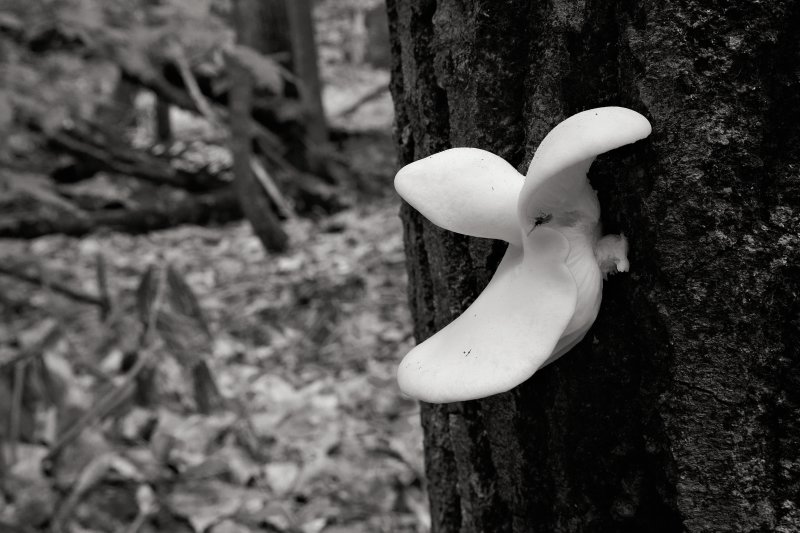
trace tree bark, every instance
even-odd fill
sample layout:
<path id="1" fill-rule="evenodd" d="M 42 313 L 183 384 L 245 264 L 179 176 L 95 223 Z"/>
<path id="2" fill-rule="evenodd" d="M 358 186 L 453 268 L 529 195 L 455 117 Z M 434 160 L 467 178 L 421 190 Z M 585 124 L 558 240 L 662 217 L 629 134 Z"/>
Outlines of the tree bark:
<path id="1" fill-rule="evenodd" d="M 255 33 L 252 37 L 252 46 L 257 50 L 265 54 L 278 54 L 287 66 L 291 65 L 290 59 L 292 46 L 288 12 L 286 0 L 263 0 L 258 3 L 253 15 L 259 22 L 260 27 L 266 31 Z"/>
<path id="2" fill-rule="evenodd" d="M 156 96 L 154 108 L 154 119 L 156 135 L 156 139 L 161 143 L 167 144 L 172 141 L 172 127 L 170 113 L 171 108 L 170 104 L 160 97 Z"/>
<path id="3" fill-rule="evenodd" d="M 243 212 L 251 224 L 255 233 L 268 251 L 281 252 L 288 248 L 288 237 L 281 227 L 277 216 L 266 192 L 251 170 L 252 146 L 252 130 L 250 124 L 250 118 L 253 89 L 253 82 L 248 72 L 240 65 L 232 65 L 235 81 L 230 91 L 230 114 L 231 146 L 233 161 L 234 182 Z M 237 0 L 235 10 L 236 25 L 239 42 L 252 46 L 256 37 L 258 5 L 254 0 Z"/>
<path id="4" fill-rule="evenodd" d="M 135 100 L 140 88 L 124 77 L 120 77 L 117 82 L 113 92 L 109 101 L 101 106 L 97 119 L 102 124 L 109 130 L 114 130 L 118 136 L 125 138 L 129 129 L 135 126 L 136 122 L 136 117 Z"/>
<path id="5" fill-rule="evenodd" d="M 287 0 L 286 5 L 291 30 L 293 70 L 302 83 L 301 92 L 301 99 L 307 109 L 307 141 L 318 149 L 327 145 L 328 138 L 326 121 L 321 97 L 322 89 L 319 73 L 317 51 L 313 21 L 312 4 L 310 0 Z"/>
<path id="6" fill-rule="evenodd" d="M 452 146 L 473 146 L 496 152 L 524 172 L 538 143 L 553 126 L 574 112 L 605 105 L 622 105 L 644 113 L 655 127 L 651 138 L 598 159 L 589 176 L 600 197 L 605 233 L 624 233 L 629 237 L 631 272 L 606 281 L 600 316 L 583 341 L 569 353 L 510 392 L 478 401 L 422 407 L 433 532 L 647 532 L 797 531 L 800 527 L 800 269 L 800 179 L 796 168 L 800 155 L 800 46 L 795 36 L 800 20 L 800 1 L 718 3 L 702 0 L 633 2 L 389 0 L 397 131 L 401 163 L 408 163 Z M 423 340 L 455 318 L 486 285 L 502 254 L 505 244 L 460 236 L 436 228 L 406 206 L 402 210 L 416 339 Z"/>
<path id="7" fill-rule="evenodd" d="M 251 46 L 263 54 L 278 58 L 283 66 L 295 74 L 301 83 L 308 82 L 314 84 L 311 61 L 316 71 L 316 50 L 310 51 L 308 39 L 314 40 L 310 6 L 303 6 L 304 0 L 264 0 L 258 3 L 257 16 L 265 30 L 254 36 Z M 316 72 L 316 87 L 309 86 L 308 91 L 318 92 L 304 97 L 303 88 L 294 83 L 287 83 L 281 100 L 282 110 L 277 115 L 287 115 L 280 125 L 280 133 L 286 149 L 285 157 L 288 162 L 302 172 L 309 172 L 325 178 L 333 177 L 323 157 L 318 157 L 322 147 L 315 144 L 328 138 L 322 110 L 319 76 Z M 267 125 L 270 121 L 257 106 L 253 114 L 255 119 Z M 298 112 L 286 113 L 294 103 Z M 311 32 L 306 35 L 297 35 L 298 31 Z M 295 46 L 299 49 L 300 57 L 296 57 Z M 304 15 L 303 10 L 307 8 L 308 13 Z"/>

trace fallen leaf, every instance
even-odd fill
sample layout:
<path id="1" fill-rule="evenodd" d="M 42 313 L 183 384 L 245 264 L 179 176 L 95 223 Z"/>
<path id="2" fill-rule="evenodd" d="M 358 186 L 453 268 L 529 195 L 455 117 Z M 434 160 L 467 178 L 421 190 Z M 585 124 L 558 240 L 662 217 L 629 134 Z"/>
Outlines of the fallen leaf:
<path id="1" fill-rule="evenodd" d="M 167 498 L 166 504 L 174 513 L 187 519 L 197 533 L 204 532 L 209 526 L 235 514 L 242 504 L 246 491 L 228 483 L 213 480 L 203 483 L 185 483 L 176 487 Z"/>
<path id="2" fill-rule="evenodd" d="M 300 475 L 300 469 L 298 465 L 292 462 L 275 462 L 264 465 L 264 472 L 266 481 L 276 496 L 282 497 L 288 494 L 293 488 Z"/>

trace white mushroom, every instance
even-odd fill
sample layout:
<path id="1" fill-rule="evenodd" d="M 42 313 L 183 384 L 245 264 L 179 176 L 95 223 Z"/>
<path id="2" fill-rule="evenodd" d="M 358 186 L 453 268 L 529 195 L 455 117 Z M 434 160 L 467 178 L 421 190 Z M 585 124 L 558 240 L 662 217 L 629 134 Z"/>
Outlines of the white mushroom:
<path id="1" fill-rule="evenodd" d="M 503 392 L 520 384 L 541 368 L 561 356 L 581 340 L 598 315 L 605 273 L 628 270 L 627 242 L 623 236 L 600 236 L 600 210 L 597 197 L 585 174 L 597 155 L 648 136 L 652 129 L 644 116 L 623 107 L 604 107 L 581 112 L 560 123 L 545 137 L 535 154 L 525 178 L 499 156 L 474 148 L 453 148 L 404 166 L 395 177 L 395 188 L 404 199 L 437 226 L 466 235 L 505 240 L 510 244 L 490 283 L 462 315 L 407 354 L 398 368 L 398 383 L 403 392 L 420 400 L 437 403 L 476 399 Z"/>

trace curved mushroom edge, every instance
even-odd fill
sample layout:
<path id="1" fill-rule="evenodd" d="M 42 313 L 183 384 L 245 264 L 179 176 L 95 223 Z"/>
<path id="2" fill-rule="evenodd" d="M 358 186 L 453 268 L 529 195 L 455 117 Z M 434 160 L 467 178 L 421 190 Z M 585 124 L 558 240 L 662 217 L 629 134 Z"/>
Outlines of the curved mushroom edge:
<path id="1" fill-rule="evenodd" d="M 452 148 L 403 167 L 394 181 L 399 194 L 429 220 L 444 229 L 468 235 L 506 240 L 510 245 L 491 282 L 468 309 L 454 321 L 409 352 L 397 371 L 402 392 L 423 401 L 439 403 L 477 399 L 509 390 L 528 379 L 533 373 L 560 357 L 581 340 L 596 318 L 602 295 L 602 280 L 612 273 L 629 271 L 628 243 L 624 235 L 600 236 L 599 205 L 586 173 L 597 155 L 649 136 L 652 127 L 644 116 L 622 107 L 604 107 L 578 113 L 554 127 L 538 147 L 525 178 L 500 157 L 480 149 Z"/>

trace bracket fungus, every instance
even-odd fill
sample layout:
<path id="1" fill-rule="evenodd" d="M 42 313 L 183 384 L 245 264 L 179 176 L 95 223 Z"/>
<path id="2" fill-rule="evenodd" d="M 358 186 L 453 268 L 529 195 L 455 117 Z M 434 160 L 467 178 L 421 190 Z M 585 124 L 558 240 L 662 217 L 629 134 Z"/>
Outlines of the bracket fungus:
<path id="1" fill-rule="evenodd" d="M 407 354 L 398 368 L 399 387 L 408 395 L 427 402 L 440 403 L 481 398 L 509 390 L 531 377 L 536 371 L 566 353 L 583 338 L 599 312 L 603 280 L 608 273 L 628 270 L 627 243 L 624 236 L 600 236 L 600 204 L 586 174 L 596 155 L 647 137 L 652 129 L 645 116 L 622 107 L 604 107 L 577 113 L 556 126 L 541 142 L 524 177 L 499 156 L 474 148 L 452 148 L 402 167 L 395 179 L 395 186 L 401 197 L 436 225 L 456 233 L 508 241 L 508 248 L 490 283 L 462 315 Z"/>

